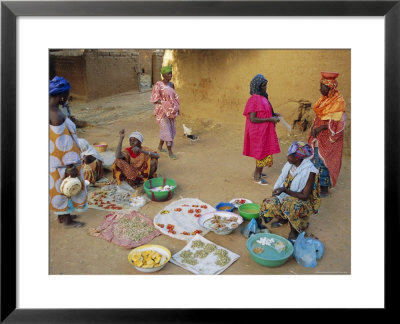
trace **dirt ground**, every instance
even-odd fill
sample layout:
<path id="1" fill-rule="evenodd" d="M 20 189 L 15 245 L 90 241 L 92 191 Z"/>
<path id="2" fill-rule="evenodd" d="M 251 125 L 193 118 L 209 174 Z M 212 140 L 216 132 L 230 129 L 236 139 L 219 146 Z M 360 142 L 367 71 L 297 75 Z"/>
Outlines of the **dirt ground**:
<path id="1" fill-rule="evenodd" d="M 286 160 L 286 152 L 290 142 L 298 138 L 286 136 L 280 137 L 281 153 L 274 156 L 274 165 L 266 170 L 269 186 L 261 186 L 253 182 L 252 175 L 255 165 L 254 159 L 242 155 L 244 124 L 244 117 L 242 123 L 197 123 L 186 116 L 177 118 L 177 133 L 173 150 L 179 159 L 171 161 L 166 153 L 162 153 L 159 160 L 158 175 L 176 179 L 178 186 L 171 201 L 163 202 L 149 202 L 139 211 L 152 218 L 163 208 L 176 199 L 185 198 L 197 198 L 214 206 L 219 202 L 241 197 L 259 203 L 271 194 L 273 186 Z M 351 274 L 351 237 L 350 196 L 351 192 L 350 175 L 350 156 L 344 156 L 342 167 L 337 186 L 331 190 L 330 196 L 322 199 L 320 213 L 311 218 L 311 224 L 307 232 L 315 235 L 325 244 L 325 252 L 323 257 L 315 268 L 305 268 L 299 265 L 292 256 L 285 265 L 275 268 L 262 267 L 252 260 L 246 248 L 246 238 L 240 233 L 240 229 L 248 224 L 247 220 L 230 235 L 221 236 L 210 232 L 204 237 L 240 255 L 240 258 L 224 271 L 221 275 L 294 274 Z M 170 262 L 160 271 L 149 274 L 139 272 L 132 267 L 126 258 L 130 250 L 117 246 L 102 239 L 88 235 L 88 229 L 98 227 L 109 212 L 93 209 L 89 209 L 77 218 L 87 224 L 82 228 L 66 228 L 56 220 L 56 216 L 50 213 L 50 263 L 49 274 L 90 274 L 175 275 L 193 275 L 192 273 Z M 89 126 L 78 130 L 78 136 L 86 139 L 91 143 L 102 140 L 109 144 L 108 150 L 115 151 L 119 137 L 119 130 L 124 128 L 127 134 L 138 129 L 145 136 L 143 145 L 157 149 L 159 128 L 152 115 L 153 105 L 149 103 L 150 93 L 127 92 L 123 94 L 87 102 L 70 101 L 71 111 L 76 118 L 88 122 Z M 164 245 L 174 254 L 186 246 L 186 242 L 164 235 L 152 239 L 151 243 Z M 183 136 L 182 122 L 193 129 L 199 140 L 193 143 Z M 288 228 L 280 228 L 277 234 L 286 235 Z M 105 175 L 111 179 L 111 172 L 106 171 Z M 128 145 L 127 137 L 124 141 L 124 146 Z"/>

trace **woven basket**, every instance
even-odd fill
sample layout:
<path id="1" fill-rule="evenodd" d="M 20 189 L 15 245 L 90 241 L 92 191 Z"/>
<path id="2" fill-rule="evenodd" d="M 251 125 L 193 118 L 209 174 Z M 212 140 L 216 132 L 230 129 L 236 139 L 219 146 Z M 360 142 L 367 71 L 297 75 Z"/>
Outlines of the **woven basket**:
<path id="1" fill-rule="evenodd" d="M 98 151 L 99 152 L 105 152 L 107 150 L 108 144 L 105 142 L 96 142 L 98 143 L 94 143 L 93 145 Z"/>

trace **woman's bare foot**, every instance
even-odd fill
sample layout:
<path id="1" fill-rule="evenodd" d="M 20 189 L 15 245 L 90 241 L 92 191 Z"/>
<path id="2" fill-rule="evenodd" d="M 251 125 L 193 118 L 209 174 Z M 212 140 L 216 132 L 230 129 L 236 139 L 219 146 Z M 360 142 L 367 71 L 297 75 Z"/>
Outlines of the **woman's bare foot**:
<path id="1" fill-rule="evenodd" d="M 64 216 L 66 215 L 58 215 L 58 221 L 59 223 L 63 223 L 64 221 Z M 71 219 L 73 220 L 77 218 L 77 215 L 70 215 Z"/>

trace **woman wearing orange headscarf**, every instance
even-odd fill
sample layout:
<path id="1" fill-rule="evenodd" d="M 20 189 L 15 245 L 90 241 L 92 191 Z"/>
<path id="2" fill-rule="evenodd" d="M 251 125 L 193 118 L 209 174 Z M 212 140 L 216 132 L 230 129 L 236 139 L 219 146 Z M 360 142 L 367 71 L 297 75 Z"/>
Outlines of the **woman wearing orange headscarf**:
<path id="1" fill-rule="evenodd" d="M 314 104 L 314 111 L 316 115 L 309 137 L 308 142 L 312 147 L 314 151 L 314 155 L 312 161 L 319 170 L 320 176 L 321 197 L 328 195 L 328 188 L 336 185 L 340 170 L 342 161 L 344 130 L 346 118 L 345 108 L 346 104 L 342 96 L 337 89 L 338 83 L 336 79 L 339 74 L 331 72 L 321 72 L 322 77 L 320 81 L 320 91 L 322 95 L 320 99 Z"/>

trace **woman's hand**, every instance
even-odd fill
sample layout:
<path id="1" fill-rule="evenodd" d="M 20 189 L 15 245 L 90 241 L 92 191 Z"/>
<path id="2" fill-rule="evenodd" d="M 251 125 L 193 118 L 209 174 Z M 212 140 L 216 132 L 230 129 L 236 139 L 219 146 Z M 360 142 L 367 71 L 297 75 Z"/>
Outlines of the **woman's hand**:
<path id="1" fill-rule="evenodd" d="M 78 177 L 78 170 L 75 165 L 70 165 L 66 168 L 65 173 L 65 177 L 68 177 L 69 176 L 73 178 Z"/>
<path id="2" fill-rule="evenodd" d="M 272 117 L 271 120 L 271 122 L 273 122 L 275 126 L 276 124 L 277 123 L 280 121 L 278 117 Z"/>
<path id="3" fill-rule="evenodd" d="M 122 138 L 123 139 L 125 135 L 125 130 L 123 129 L 121 130 L 120 130 L 119 134 L 120 138 Z"/>
<path id="4" fill-rule="evenodd" d="M 284 187 L 279 188 L 276 189 L 272 192 L 272 196 L 277 196 L 279 195 L 287 189 Z"/>
<path id="5" fill-rule="evenodd" d="M 323 130 L 328 128 L 328 126 L 326 125 L 322 125 L 316 128 L 313 127 L 311 132 L 312 136 L 316 138 L 319 133 Z"/>
<path id="6" fill-rule="evenodd" d="M 279 117 L 283 116 L 279 113 L 276 113 L 275 111 L 275 116 Z"/>

